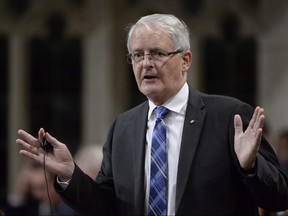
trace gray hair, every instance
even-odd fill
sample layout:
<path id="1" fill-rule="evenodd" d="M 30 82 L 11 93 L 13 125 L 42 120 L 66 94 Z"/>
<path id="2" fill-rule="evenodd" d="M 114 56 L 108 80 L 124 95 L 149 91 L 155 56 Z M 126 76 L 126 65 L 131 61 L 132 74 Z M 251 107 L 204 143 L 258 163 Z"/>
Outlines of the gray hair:
<path id="1" fill-rule="evenodd" d="M 148 15 L 141 18 L 134 24 L 132 24 L 129 29 L 128 27 L 127 42 L 127 47 L 129 54 L 131 51 L 131 37 L 133 34 L 136 28 L 142 25 L 146 26 L 147 30 L 155 30 L 155 28 L 157 28 L 165 31 L 171 34 L 172 36 L 173 44 L 175 49 L 180 49 L 184 51 L 189 50 L 190 50 L 189 30 L 185 23 L 184 22 L 173 15 L 167 14 L 151 14 L 153 15 Z"/>

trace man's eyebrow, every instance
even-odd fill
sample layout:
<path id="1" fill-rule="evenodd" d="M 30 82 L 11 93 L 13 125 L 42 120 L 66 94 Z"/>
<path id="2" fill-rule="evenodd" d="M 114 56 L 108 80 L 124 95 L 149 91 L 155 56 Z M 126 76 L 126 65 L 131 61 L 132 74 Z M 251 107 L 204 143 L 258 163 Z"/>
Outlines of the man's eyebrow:
<path id="1" fill-rule="evenodd" d="M 141 49 L 134 49 L 136 50 L 132 50 L 131 53 L 140 52 L 145 52 Z"/>
<path id="2" fill-rule="evenodd" d="M 163 49 L 157 48 L 152 48 L 148 50 L 151 52 L 152 51 L 163 51 Z"/>
<path id="3" fill-rule="evenodd" d="M 157 47 L 146 49 L 150 52 L 153 51 L 151 52 L 158 51 L 163 51 L 163 49 Z M 144 50 L 142 49 L 136 49 L 132 51 L 133 53 L 136 52 L 144 52 Z"/>

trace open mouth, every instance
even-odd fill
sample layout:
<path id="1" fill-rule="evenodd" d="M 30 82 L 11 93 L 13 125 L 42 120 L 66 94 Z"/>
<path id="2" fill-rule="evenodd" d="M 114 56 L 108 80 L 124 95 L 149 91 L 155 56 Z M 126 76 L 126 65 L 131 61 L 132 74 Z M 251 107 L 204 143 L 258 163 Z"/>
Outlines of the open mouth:
<path id="1" fill-rule="evenodd" d="M 150 75 L 146 75 L 142 78 L 145 79 L 149 79 L 147 80 L 158 78 L 157 76 Z"/>

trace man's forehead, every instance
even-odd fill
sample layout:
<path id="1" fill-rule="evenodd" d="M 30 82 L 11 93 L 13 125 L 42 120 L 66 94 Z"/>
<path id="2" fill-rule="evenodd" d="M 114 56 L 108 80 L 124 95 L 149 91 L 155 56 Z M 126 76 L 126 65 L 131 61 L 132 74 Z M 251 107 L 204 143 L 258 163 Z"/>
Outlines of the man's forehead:
<path id="1" fill-rule="evenodd" d="M 130 44 L 133 51 L 136 50 L 149 50 L 154 49 L 152 50 L 159 49 L 166 49 L 173 48 L 173 42 L 172 38 L 170 34 L 166 32 L 157 31 L 153 31 L 146 29 L 141 28 L 143 29 L 135 30 L 131 38 L 131 44 Z"/>

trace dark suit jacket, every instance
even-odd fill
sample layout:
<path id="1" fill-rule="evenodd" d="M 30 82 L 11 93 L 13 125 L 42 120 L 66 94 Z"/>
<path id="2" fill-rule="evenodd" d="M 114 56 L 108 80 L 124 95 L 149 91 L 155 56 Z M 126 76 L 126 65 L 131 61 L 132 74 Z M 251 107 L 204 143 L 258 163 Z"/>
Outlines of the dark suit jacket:
<path id="1" fill-rule="evenodd" d="M 241 169 L 234 150 L 234 125 L 233 120 L 236 113 L 240 114 L 246 128 L 253 113 L 252 107 L 236 99 L 220 96 L 206 95 L 190 88 L 189 99 L 185 119 L 178 168 L 176 196 L 176 215 L 257 215 L 257 206 L 263 207 L 267 209 L 278 210 L 288 208 L 287 188 L 288 184 L 287 176 L 280 170 L 278 161 L 270 145 L 263 139 L 257 158 L 256 168 L 250 173 L 246 173 Z M 64 199 L 68 203 L 79 212 L 88 214 L 135 215 L 144 215 L 144 163 L 148 102 L 144 102 L 138 106 L 120 115 L 113 124 L 109 132 L 103 150 L 104 157 L 101 170 L 95 182 L 87 176 L 76 166 L 72 179 L 67 189 L 63 191 L 55 182 L 55 187 Z M 194 119 L 194 123 L 189 122 Z"/>

